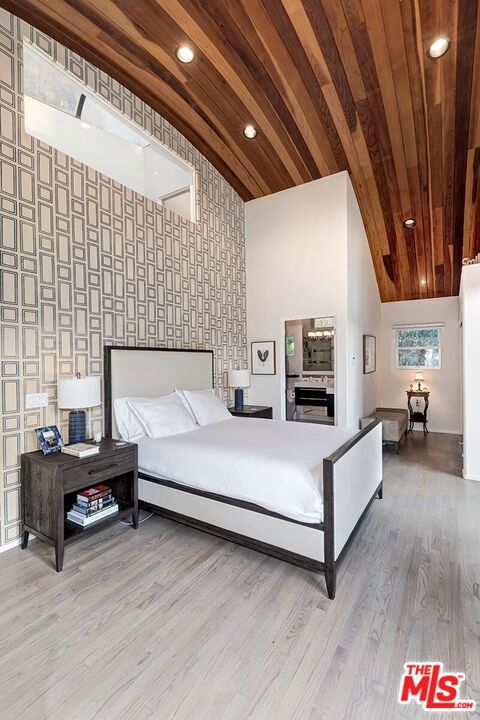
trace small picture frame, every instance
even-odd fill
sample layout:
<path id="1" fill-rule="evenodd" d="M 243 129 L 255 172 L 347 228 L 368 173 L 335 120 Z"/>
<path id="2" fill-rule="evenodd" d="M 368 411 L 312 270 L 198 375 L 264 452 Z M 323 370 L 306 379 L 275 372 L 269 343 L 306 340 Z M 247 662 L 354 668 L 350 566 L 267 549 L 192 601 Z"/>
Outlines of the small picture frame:
<path id="1" fill-rule="evenodd" d="M 275 341 L 255 341 L 251 343 L 251 375 L 276 375 Z"/>
<path id="2" fill-rule="evenodd" d="M 39 443 L 44 455 L 59 452 L 64 445 L 61 435 L 56 425 L 54 425 L 35 429 Z"/>
<path id="3" fill-rule="evenodd" d="M 372 373 L 376 371 L 376 337 L 372 335 L 363 335 L 363 374 L 368 374 Z"/>

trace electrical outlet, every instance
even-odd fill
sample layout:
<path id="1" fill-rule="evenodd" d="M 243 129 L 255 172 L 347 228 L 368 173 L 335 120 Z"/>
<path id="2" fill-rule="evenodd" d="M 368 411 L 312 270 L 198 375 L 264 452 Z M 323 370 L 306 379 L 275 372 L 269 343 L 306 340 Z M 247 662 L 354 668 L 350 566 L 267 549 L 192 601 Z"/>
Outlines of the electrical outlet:
<path id="1" fill-rule="evenodd" d="M 48 397 L 47 393 L 35 393 L 33 394 L 26 394 L 25 399 L 25 407 L 27 410 L 30 409 L 42 407 L 47 407 L 48 403 Z"/>

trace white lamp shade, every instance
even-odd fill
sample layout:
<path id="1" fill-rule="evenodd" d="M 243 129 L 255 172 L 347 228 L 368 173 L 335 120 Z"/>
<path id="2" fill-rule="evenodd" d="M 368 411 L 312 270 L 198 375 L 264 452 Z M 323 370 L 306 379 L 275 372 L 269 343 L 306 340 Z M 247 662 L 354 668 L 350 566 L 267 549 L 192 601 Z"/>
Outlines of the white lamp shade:
<path id="1" fill-rule="evenodd" d="M 228 383 L 229 387 L 238 388 L 245 388 L 249 387 L 250 383 L 250 374 L 248 369 L 241 370 L 235 369 L 237 370 L 228 370 Z"/>
<path id="2" fill-rule="evenodd" d="M 424 381 L 423 373 L 421 372 L 417 372 L 415 378 L 416 381 Z"/>
<path id="3" fill-rule="evenodd" d="M 80 378 L 59 379 L 57 387 L 58 391 L 58 407 L 61 409 L 79 409 L 97 406 L 101 404 L 101 393 L 100 376 L 89 376 Z"/>

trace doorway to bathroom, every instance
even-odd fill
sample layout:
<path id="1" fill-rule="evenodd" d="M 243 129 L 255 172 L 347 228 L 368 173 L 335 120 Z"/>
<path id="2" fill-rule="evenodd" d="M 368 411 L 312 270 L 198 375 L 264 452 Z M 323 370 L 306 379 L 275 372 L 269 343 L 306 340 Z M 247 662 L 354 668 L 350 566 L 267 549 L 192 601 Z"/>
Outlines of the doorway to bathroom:
<path id="1" fill-rule="evenodd" d="M 333 317 L 317 317 L 285 321 L 285 395 L 286 411 L 285 416 L 288 421 L 335 425 L 335 322 Z"/>

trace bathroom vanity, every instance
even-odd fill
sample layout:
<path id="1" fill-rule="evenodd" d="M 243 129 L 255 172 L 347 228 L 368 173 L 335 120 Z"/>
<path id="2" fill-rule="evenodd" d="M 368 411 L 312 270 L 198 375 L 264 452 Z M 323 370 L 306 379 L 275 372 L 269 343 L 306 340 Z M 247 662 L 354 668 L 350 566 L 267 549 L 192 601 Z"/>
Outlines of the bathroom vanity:
<path id="1" fill-rule="evenodd" d="M 333 386 L 325 384 L 316 379 L 306 379 L 295 382 L 295 416 L 298 417 L 298 409 L 301 408 L 305 411 L 306 408 L 326 408 L 326 416 L 333 423 L 335 415 L 335 390 Z M 321 422 L 321 416 L 317 419 Z"/>

